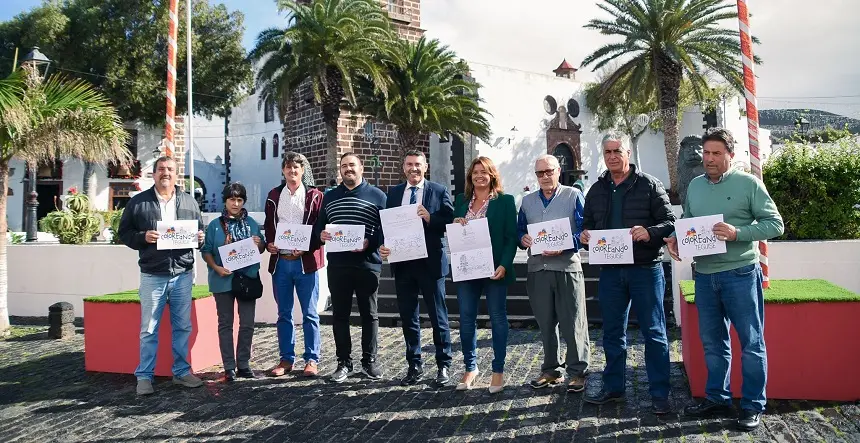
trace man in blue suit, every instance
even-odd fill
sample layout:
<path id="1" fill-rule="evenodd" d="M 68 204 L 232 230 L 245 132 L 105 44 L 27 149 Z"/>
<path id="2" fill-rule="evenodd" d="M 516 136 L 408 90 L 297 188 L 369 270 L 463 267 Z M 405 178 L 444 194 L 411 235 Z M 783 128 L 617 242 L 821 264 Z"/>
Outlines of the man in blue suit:
<path id="1" fill-rule="evenodd" d="M 447 187 L 424 179 L 428 166 L 426 157 L 421 151 L 408 151 L 405 156 L 403 166 L 408 182 L 391 188 L 388 195 L 387 208 L 418 203 L 417 212 L 423 221 L 428 258 L 419 259 L 391 264 L 406 346 L 406 358 L 409 366 L 406 376 L 400 381 L 403 386 L 414 385 L 421 379 L 423 372 L 421 353 L 419 307 L 419 292 L 423 296 L 433 329 L 433 339 L 436 350 L 437 375 L 435 382 L 439 387 L 449 382 L 449 369 L 452 359 L 451 340 L 446 303 L 445 279 L 449 268 L 447 255 L 442 240 L 446 231 L 446 225 L 453 222 L 453 206 Z M 391 251 L 382 244 L 379 251 L 382 257 L 387 258 Z"/>

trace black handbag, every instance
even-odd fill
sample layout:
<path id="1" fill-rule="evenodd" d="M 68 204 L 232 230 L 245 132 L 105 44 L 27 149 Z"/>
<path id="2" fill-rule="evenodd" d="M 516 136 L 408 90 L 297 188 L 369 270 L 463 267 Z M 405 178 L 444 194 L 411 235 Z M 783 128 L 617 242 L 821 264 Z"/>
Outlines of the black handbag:
<path id="1" fill-rule="evenodd" d="M 253 301 L 262 297 L 263 293 L 263 286 L 259 274 L 255 277 L 251 277 L 241 272 L 234 272 L 232 275 L 232 289 L 231 291 L 236 298 L 242 300 Z M 231 243 L 231 238 L 226 228 L 226 224 L 222 217 L 221 225 L 226 237 L 225 240 L 225 245 Z"/>

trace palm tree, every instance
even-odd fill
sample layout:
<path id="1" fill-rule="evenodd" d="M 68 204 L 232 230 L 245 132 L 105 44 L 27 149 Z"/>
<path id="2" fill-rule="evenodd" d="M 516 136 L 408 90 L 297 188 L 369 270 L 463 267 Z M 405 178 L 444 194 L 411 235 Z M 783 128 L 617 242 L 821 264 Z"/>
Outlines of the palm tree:
<path id="1" fill-rule="evenodd" d="M 666 155 L 670 180 L 670 189 L 674 194 L 678 188 L 677 163 L 679 125 L 677 111 L 682 80 L 687 79 L 697 99 L 704 98 L 709 76 L 721 77 L 738 90 L 742 89 L 739 32 L 722 26 L 720 22 L 738 18 L 734 3 L 721 0 L 607 0 L 597 5 L 611 16 L 610 20 L 593 19 L 584 27 L 598 31 L 602 34 L 623 37 L 623 42 L 607 44 L 595 51 L 584 59 L 582 66 L 593 65 L 595 71 L 610 63 L 621 62 L 620 66 L 602 82 L 602 88 L 606 92 L 618 83 L 625 83 L 626 87 L 641 90 L 646 97 L 656 92 L 663 124 Z"/>
<path id="2" fill-rule="evenodd" d="M 103 162 L 108 160 L 129 161 L 131 156 L 125 146 L 127 135 L 116 112 L 103 95 L 81 80 L 71 80 L 55 75 L 43 82 L 34 68 L 28 66 L 0 80 L 0 336 L 10 328 L 7 305 L 7 263 L 6 236 L 8 227 L 6 217 L 9 162 L 14 157 L 30 162 L 47 161 L 71 157 L 79 158 L 85 161 Z"/>
<path id="3" fill-rule="evenodd" d="M 382 63 L 385 75 L 389 81 L 386 93 L 382 93 L 380 87 L 375 87 L 370 77 L 359 80 L 358 110 L 397 127 L 401 156 L 407 151 L 416 149 L 423 134 L 431 132 L 439 134 L 453 133 L 463 138 L 469 133 L 487 141 L 491 133 L 486 110 L 481 107 L 477 94 L 479 85 L 467 78 L 468 68 L 466 64 L 458 61 L 455 53 L 435 39 L 429 40 L 423 36 L 416 44 L 400 39 L 394 42 L 390 57 Z"/>
<path id="4" fill-rule="evenodd" d="M 284 29 L 271 28 L 259 33 L 255 47 L 248 56 L 253 63 L 262 62 L 256 78 L 260 104 L 277 103 L 282 121 L 287 114 L 292 95 L 304 92 L 299 88 L 310 87 L 316 104 L 320 105 L 325 126 L 329 157 L 326 181 L 337 177 L 337 126 L 343 100 L 356 104 L 354 82 L 359 74 L 370 76 L 379 87 L 384 88 L 386 84 L 381 68 L 376 62 L 377 57 L 388 47 L 388 43 L 395 38 L 387 14 L 376 0 L 313 0 L 307 4 L 289 0 L 279 0 L 279 9 L 292 15 L 290 26 Z"/>

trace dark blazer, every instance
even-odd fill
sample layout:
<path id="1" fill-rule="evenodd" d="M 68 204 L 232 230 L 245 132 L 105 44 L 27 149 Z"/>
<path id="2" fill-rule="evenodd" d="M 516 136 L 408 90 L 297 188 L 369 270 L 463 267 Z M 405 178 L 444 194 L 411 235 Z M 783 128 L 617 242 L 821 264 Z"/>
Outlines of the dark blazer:
<path id="1" fill-rule="evenodd" d="M 275 230 L 278 222 L 277 207 L 279 203 L 281 194 L 287 184 L 283 184 L 269 191 L 265 205 L 265 218 L 264 227 L 265 237 L 269 243 L 274 243 L 276 234 Z M 311 187 L 306 187 L 305 206 L 303 217 L 303 224 L 314 225 L 318 217 L 322 204 L 323 192 Z M 311 241 L 309 250 L 301 257 L 304 273 L 312 273 L 325 266 L 325 255 L 324 246 Z M 268 266 L 269 273 L 274 274 L 279 258 L 277 254 L 271 254 Z"/>
<path id="2" fill-rule="evenodd" d="M 508 286 L 516 280 L 513 264 L 514 257 L 516 253 L 518 240 L 516 224 L 517 224 L 517 214 L 514 196 L 501 193 L 489 203 L 486 215 L 489 227 L 495 267 L 503 266 L 506 270 L 503 282 Z M 454 217 L 465 217 L 470 201 L 464 194 L 457 194 L 455 201 Z"/>
<path id="3" fill-rule="evenodd" d="M 446 225 L 452 223 L 454 210 L 447 188 L 439 184 L 425 180 L 422 200 L 420 204 L 431 214 L 429 223 L 422 220 L 424 227 L 425 241 L 428 255 L 426 259 L 413 260 L 416 262 L 425 262 L 426 276 L 437 279 L 447 276 L 449 269 L 449 263 L 446 249 L 442 240 L 446 232 Z M 401 206 L 404 193 L 406 192 L 408 183 L 402 183 L 390 189 L 387 198 L 387 209 Z M 396 274 L 405 262 L 391 264 L 392 273 Z"/>
<path id="4" fill-rule="evenodd" d="M 668 237 L 674 230 L 675 217 L 667 193 L 659 180 L 652 176 L 637 170 L 636 166 L 631 164 L 631 175 L 618 189 L 624 193 L 622 209 L 623 228 L 630 228 L 634 226 L 644 226 L 648 231 L 651 239 L 647 242 L 633 242 L 634 264 L 648 264 L 662 259 L 663 238 Z M 609 229 L 612 194 L 610 185 L 611 177 L 607 170 L 590 189 L 586 198 L 583 217 L 583 228 L 590 230 Z M 588 244 L 583 244 L 583 248 L 588 248 Z"/>

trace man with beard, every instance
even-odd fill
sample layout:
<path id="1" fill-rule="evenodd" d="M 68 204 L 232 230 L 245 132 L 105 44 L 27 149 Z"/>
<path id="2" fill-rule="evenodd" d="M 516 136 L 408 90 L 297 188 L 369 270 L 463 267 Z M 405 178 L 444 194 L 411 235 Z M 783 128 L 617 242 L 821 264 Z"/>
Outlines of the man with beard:
<path id="1" fill-rule="evenodd" d="M 448 371 L 452 361 L 451 340 L 446 303 L 445 279 L 449 268 L 447 255 L 442 240 L 446 232 L 446 225 L 453 222 L 453 207 L 448 190 L 444 186 L 424 179 L 428 167 L 426 156 L 420 151 L 406 152 L 403 167 L 408 183 L 398 185 L 391 189 L 387 201 L 388 208 L 417 204 L 417 214 L 423 221 L 425 241 L 428 257 L 392 264 L 398 303 L 406 347 L 406 357 L 408 365 L 407 375 L 400 381 L 403 386 L 413 385 L 419 382 L 423 373 L 421 349 L 418 293 L 423 295 L 433 330 L 433 339 L 436 350 L 437 375 L 435 382 L 437 386 L 444 386 L 449 380 Z M 383 245 L 379 248 L 382 258 L 388 258 L 391 250 Z"/>
<path id="2" fill-rule="evenodd" d="M 342 383 L 353 371 L 349 322 L 353 293 L 357 300 L 362 322 L 362 373 L 372 380 L 381 379 L 383 371 L 381 365 L 376 361 L 378 332 L 377 293 L 381 268 L 381 258 L 378 251 L 382 236 L 379 211 L 386 207 L 386 196 L 382 191 L 363 180 L 363 163 L 355 153 L 345 153 L 340 160 L 340 169 L 342 184 L 324 195 L 322 207 L 313 231 L 313 241 L 323 243 L 331 240 L 331 233 L 325 230 L 327 224 L 365 225 L 365 236 L 363 248 L 348 252 L 328 252 L 327 257 L 329 264 L 327 273 L 333 313 L 333 327 L 338 365 L 331 377 L 332 382 Z"/>
<path id="3" fill-rule="evenodd" d="M 177 186 L 177 163 L 172 157 L 161 157 L 156 160 L 153 170 L 154 186 L 134 196 L 124 210 L 118 230 L 122 243 L 139 252 L 140 282 L 139 293 L 141 306 L 140 345 L 140 363 L 135 372 L 138 382 L 136 391 L 139 396 L 153 394 L 153 381 L 160 322 L 165 305 L 169 303 L 173 356 L 173 384 L 194 388 L 202 386 L 203 382 L 191 373 L 191 367 L 188 360 L 190 335 L 192 330 L 191 314 L 194 253 L 193 249 L 158 250 L 157 243 L 160 235 L 156 228 L 159 221 L 196 220 L 198 227 L 198 247 L 202 246 L 204 240 L 203 225 L 196 200 Z"/>

